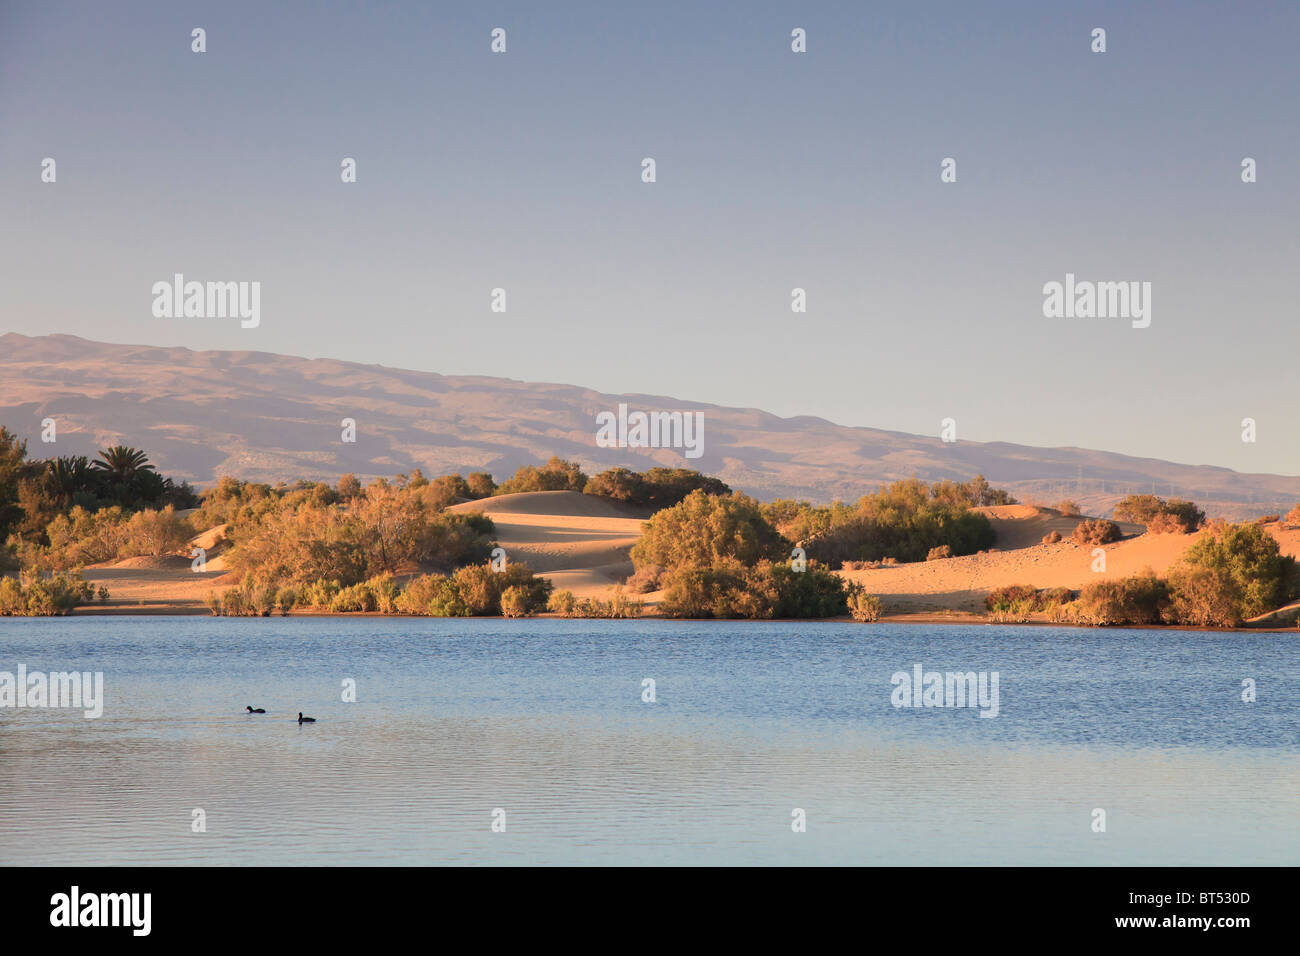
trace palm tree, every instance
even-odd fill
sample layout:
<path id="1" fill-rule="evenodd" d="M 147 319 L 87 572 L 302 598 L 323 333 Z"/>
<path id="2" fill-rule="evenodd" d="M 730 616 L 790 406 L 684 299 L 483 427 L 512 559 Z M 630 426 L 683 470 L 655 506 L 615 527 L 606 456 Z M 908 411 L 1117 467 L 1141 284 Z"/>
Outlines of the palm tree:
<path id="1" fill-rule="evenodd" d="M 129 483 L 138 472 L 156 470 L 149 461 L 146 452 L 126 446 L 119 445 L 100 451 L 99 458 L 92 463 L 92 467 L 107 474 L 110 480 L 115 483 Z"/>
<path id="2" fill-rule="evenodd" d="M 151 470 L 140 470 L 136 475 L 133 481 L 133 489 L 144 502 L 159 502 L 171 491 L 173 484 L 170 478 L 166 478 Z"/>
<path id="3" fill-rule="evenodd" d="M 45 486 L 48 492 L 61 508 L 69 508 L 79 494 L 93 494 L 99 477 L 91 467 L 87 456 L 57 457 L 47 461 L 44 479 Z"/>
<path id="4" fill-rule="evenodd" d="M 91 467 L 103 475 L 115 498 L 124 505 L 132 504 L 142 483 L 150 480 L 144 476 L 157 474 L 154 465 L 148 462 L 148 458 L 145 452 L 130 447 L 118 445 L 99 452 L 99 458 L 92 463 Z"/>

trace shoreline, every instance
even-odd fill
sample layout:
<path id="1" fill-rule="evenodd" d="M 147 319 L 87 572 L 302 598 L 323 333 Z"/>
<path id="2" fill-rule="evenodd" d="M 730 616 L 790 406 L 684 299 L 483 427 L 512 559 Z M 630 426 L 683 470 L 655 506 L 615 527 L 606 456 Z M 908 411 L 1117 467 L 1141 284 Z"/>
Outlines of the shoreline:
<path id="1" fill-rule="evenodd" d="M 458 618 L 375 612 L 296 611 L 288 615 L 214 615 L 205 607 L 173 606 L 164 607 L 111 607 L 77 608 L 67 615 L 27 618 L 14 616 L 14 620 L 52 620 L 58 618 L 143 617 L 201 617 L 252 620 L 256 619 L 321 618 L 341 619 L 380 618 L 399 620 L 466 620 L 517 621 L 534 620 L 604 621 L 623 623 L 660 622 L 802 624 L 806 623 L 855 625 L 865 627 L 874 624 L 985 626 L 1020 628 L 1049 628 L 1091 631 L 1123 631 L 1127 630 L 1224 633 L 1237 634 L 1292 634 L 1300 638 L 1300 629 L 1295 626 L 1250 626 L 1234 628 L 1166 624 L 1102 626 L 1040 620 L 1017 622 L 995 622 L 972 612 L 909 612 L 882 615 L 876 622 L 859 622 L 846 615 L 832 618 L 670 618 L 649 614 L 638 618 L 573 618 L 549 612 L 536 614 L 526 618 L 510 618 L 502 616 L 477 616 Z"/>

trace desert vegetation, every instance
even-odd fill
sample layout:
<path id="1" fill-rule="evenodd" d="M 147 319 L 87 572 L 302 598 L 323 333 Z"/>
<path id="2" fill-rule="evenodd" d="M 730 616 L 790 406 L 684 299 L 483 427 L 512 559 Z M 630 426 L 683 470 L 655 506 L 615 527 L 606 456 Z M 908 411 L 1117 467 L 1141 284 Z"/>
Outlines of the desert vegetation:
<path id="1" fill-rule="evenodd" d="M 719 479 L 684 468 L 655 467 L 640 473 L 623 468 L 610 469 L 590 478 L 583 489 L 586 494 L 599 496 L 657 510 L 678 504 L 694 491 L 700 491 L 708 495 L 728 495 L 732 490 Z"/>
<path id="2" fill-rule="evenodd" d="M 21 575 L 0 577 L 0 616 L 52 616 L 68 614 L 75 606 L 93 601 L 97 597 L 95 589 L 76 572 L 45 574 L 34 571 L 24 571 Z M 108 600 L 107 590 L 101 588 L 97 595 L 100 601 Z"/>
<path id="3" fill-rule="evenodd" d="M 143 451 L 115 445 L 90 458 L 27 459 L 24 443 L 0 427 L 0 571 L 0 615 L 59 614 L 109 596 L 86 581 L 83 572 L 129 558 L 158 559 L 121 567 L 187 570 L 193 540 L 215 550 L 219 577 L 207 602 L 214 615 L 349 613 L 525 617 L 544 612 L 568 617 L 635 618 L 653 601 L 664 616 L 755 619 L 850 617 L 877 621 L 884 610 L 880 597 L 867 592 L 852 573 L 897 568 L 901 580 L 921 572 L 906 565 L 995 552 L 994 522 L 1023 520 L 983 508 L 1015 501 L 980 477 L 968 482 L 900 480 L 847 504 L 816 505 L 792 499 L 761 503 L 700 472 L 679 468 L 609 469 L 589 477 L 579 464 L 559 458 L 522 467 L 499 483 L 488 471 L 427 477 L 418 470 L 366 482 L 345 474 L 334 485 L 309 480 L 271 485 L 224 477 L 201 493 L 161 475 Z M 1279 548 L 1286 526 L 1300 524 L 1300 509 L 1238 524 L 1210 519 L 1192 502 L 1133 494 L 1116 505 L 1115 518 L 1143 524 L 1149 533 L 1190 536 L 1153 571 L 1042 590 L 1024 584 L 993 588 L 984 604 L 992 621 L 1041 619 L 1098 626 L 1170 624 L 1233 627 L 1282 607 L 1300 593 L 1294 560 Z M 558 590 L 519 561 L 491 562 L 498 531 L 489 515 L 460 505 L 479 499 L 528 491 L 563 491 L 624 503 L 649 515 L 629 552 L 634 571 L 624 584 L 600 596 Z M 1123 537 L 1115 520 L 1079 519 L 1069 539 L 1083 548 L 1116 543 Z M 1056 544 L 1068 525 L 1028 538 Z M 1054 511 L 1077 518 L 1073 503 L 1063 500 Z M 951 573 L 942 566 L 923 573 L 940 577 Z M 635 525 L 637 518 L 600 518 Z"/>
<path id="4" fill-rule="evenodd" d="M 1141 494 L 1125 496 L 1114 508 L 1115 519 L 1144 525 L 1150 533 L 1172 533 L 1189 534 L 1198 530 L 1206 521 L 1206 514 L 1192 502 L 1179 499 L 1164 499 L 1154 495 Z"/>
<path id="5" fill-rule="evenodd" d="M 569 491 L 582 492 L 587 484 L 588 478 L 582 471 L 579 465 L 553 456 L 545 465 L 539 466 L 526 465 L 519 468 L 514 475 L 502 483 L 496 490 L 496 494 L 507 494 L 542 491 Z"/>
<path id="6" fill-rule="evenodd" d="M 1080 522 L 1075 528 L 1071 537 L 1072 541 L 1080 547 L 1090 547 L 1108 544 L 1119 541 L 1123 536 L 1120 528 L 1115 522 L 1104 519 L 1090 519 Z"/>
<path id="7" fill-rule="evenodd" d="M 1007 493 L 991 488 L 981 475 L 967 483 L 937 482 L 929 485 L 916 479 L 901 480 L 861 498 L 852 506 L 838 502 L 826 507 L 781 499 L 762 506 L 762 513 L 785 539 L 805 548 L 809 556 L 832 567 L 845 568 L 845 562 L 879 561 L 889 558 L 906 562 L 927 560 L 932 553 L 938 556 L 947 548 L 947 556 L 972 554 L 991 547 L 996 537 L 990 522 L 976 507 L 1015 502 Z"/>
<path id="8" fill-rule="evenodd" d="M 1031 612 L 1046 612 L 1049 620 L 1098 626 L 1166 624 L 1188 626 L 1240 627 L 1246 620 L 1269 612 L 1300 595 L 1300 586 L 1295 559 L 1281 553 L 1277 542 L 1257 521 L 1236 524 L 1214 523 L 1182 556 L 1163 578 L 1149 568 L 1129 577 L 1100 580 L 1085 586 L 1077 596 L 1065 589 L 1042 591 L 1023 584 L 998 588 L 988 593 L 984 602 L 991 620 L 1028 620 Z"/>
<path id="9" fill-rule="evenodd" d="M 578 598 L 569 590 L 556 591 L 549 597 L 547 609 L 563 617 L 570 618 L 626 619 L 640 617 L 644 608 L 644 602 L 628 596 L 622 588 L 615 587 L 609 599 L 591 598 Z"/>
<path id="10" fill-rule="evenodd" d="M 711 495 L 697 488 L 676 505 L 657 512 L 647 523 L 631 555 L 637 571 L 630 580 L 638 590 L 661 589 L 664 593 L 660 609 L 665 616 L 717 618 L 814 618 L 840 616 L 849 612 L 849 597 L 858 589 L 814 559 L 798 570 L 790 560 L 793 545 L 766 519 L 762 505 L 743 494 Z"/>

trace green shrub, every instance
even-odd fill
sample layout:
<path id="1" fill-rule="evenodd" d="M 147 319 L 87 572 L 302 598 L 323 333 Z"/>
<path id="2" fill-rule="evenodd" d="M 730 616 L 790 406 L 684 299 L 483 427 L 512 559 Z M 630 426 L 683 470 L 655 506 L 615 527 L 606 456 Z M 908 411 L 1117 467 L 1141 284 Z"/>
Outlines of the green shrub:
<path id="1" fill-rule="evenodd" d="M 578 464 L 554 456 L 544 465 L 539 467 L 530 465 L 521 466 L 512 477 L 503 482 L 495 491 L 499 495 L 516 493 L 563 490 L 580 492 L 584 490 L 588 480 Z"/>
<path id="2" fill-rule="evenodd" d="M 298 604 L 298 593 L 296 589 L 292 587 L 284 587 L 277 590 L 275 597 L 275 609 L 279 611 L 282 616 L 286 616 Z"/>
<path id="3" fill-rule="evenodd" d="M 1152 495 L 1128 495 L 1115 506 L 1114 512 L 1115 518 L 1144 525 L 1149 533 L 1193 533 L 1205 522 L 1206 514 L 1192 502 L 1179 499 L 1165 499 Z"/>
<path id="4" fill-rule="evenodd" d="M 621 587 L 615 586 L 610 599 L 605 603 L 609 618 L 640 618 L 644 608 L 644 602 L 627 596 Z"/>
<path id="5" fill-rule="evenodd" d="M 565 590 L 553 593 L 548 602 L 548 610 L 567 618 L 592 618 L 615 619 L 640 617 L 644 607 L 643 602 L 627 597 L 621 587 L 615 587 L 609 600 L 587 598 L 577 599 L 571 591 Z"/>
<path id="6" fill-rule="evenodd" d="M 442 617 L 470 617 L 470 608 L 461 598 L 454 582 L 446 575 L 434 573 L 415 577 L 408 581 L 397 598 L 397 607 L 400 612 L 415 615 Z"/>
<path id="7" fill-rule="evenodd" d="M 45 574 L 29 569 L 16 578 L 7 576 L 0 578 L 0 616 L 47 616 L 66 615 L 77 606 L 92 601 L 95 596 L 95 587 L 84 580 L 79 572 Z"/>
<path id="8" fill-rule="evenodd" d="M 320 578 L 296 589 L 295 603 L 303 607 L 320 608 L 328 608 L 332 606 L 335 598 L 342 589 L 342 584 L 337 580 L 328 580 Z"/>
<path id="9" fill-rule="evenodd" d="M 1102 626 L 1111 625 L 1133 625 L 1156 624 L 1167 620 L 1170 603 L 1168 583 L 1158 578 L 1149 567 L 1140 574 L 1126 578 L 1095 582 L 1084 588 L 1079 598 L 1077 611 L 1080 622 Z"/>
<path id="10" fill-rule="evenodd" d="M 724 618 L 741 616 L 736 605 L 744 589 L 744 567 L 733 561 L 725 567 L 702 567 L 686 564 L 676 567 L 665 576 L 663 586 L 665 593 L 660 605 L 660 611 L 666 617 L 689 618 Z"/>
<path id="11" fill-rule="evenodd" d="M 335 613 L 360 613 L 375 612 L 378 608 L 377 600 L 374 592 L 368 583 L 363 582 L 343 588 L 335 594 L 328 608 Z"/>
<path id="12" fill-rule="evenodd" d="M 661 613 L 668 617 L 769 619 L 774 618 L 823 618 L 841 616 L 848 611 L 846 581 L 814 561 L 802 572 L 795 571 L 786 563 L 763 561 L 749 568 L 732 559 L 709 568 L 682 565 L 664 575 L 664 598 L 660 606 Z"/>
<path id="13" fill-rule="evenodd" d="M 264 614 L 276 611 L 285 616 L 295 607 L 327 610 L 333 613 L 394 613 L 398 611 L 399 589 L 392 575 L 384 574 L 356 584 L 344 586 L 337 580 L 319 579 L 306 585 L 277 587 L 274 583 L 259 584 L 250 576 L 246 579 L 255 598 L 252 603 Z"/>
<path id="14" fill-rule="evenodd" d="M 1030 585 L 1018 585 L 1000 586 L 991 590 L 985 597 L 986 610 L 991 612 L 1008 611 L 1018 609 L 1023 609 L 1027 611 L 1037 610 L 1039 590 Z"/>
<path id="15" fill-rule="evenodd" d="M 1164 500 L 1154 495 L 1146 494 L 1130 494 L 1117 503 L 1113 512 L 1117 520 L 1130 522 L 1145 525 L 1160 512 L 1164 504 Z"/>
<path id="16" fill-rule="evenodd" d="M 932 549 L 947 545 L 951 555 L 973 554 L 992 545 L 997 537 L 986 515 L 971 509 L 978 503 L 1010 497 L 974 483 L 939 482 L 929 485 L 914 478 L 893 483 L 874 494 L 864 496 L 853 506 L 836 503 L 823 509 L 804 502 L 777 501 L 762 509 L 782 535 L 806 548 L 808 555 L 834 567 L 847 568 L 844 562 L 877 561 L 890 557 L 903 561 L 923 561 Z"/>
<path id="17" fill-rule="evenodd" d="M 848 611 L 846 581 L 817 562 L 809 562 L 805 570 L 801 572 L 794 571 L 787 562 L 775 563 L 762 562 L 747 575 L 750 589 L 761 594 L 774 594 L 775 598 L 771 608 L 771 618 L 814 619 L 842 616 Z"/>
<path id="18" fill-rule="evenodd" d="M 1292 592 L 1296 570 L 1295 559 L 1281 554 L 1275 538 L 1257 523 L 1226 524 L 1207 532 L 1189 548 L 1171 570 L 1170 585 L 1174 615 L 1180 622 L 1196 625 L 1235 627 L 1247 619 L 1277 608 L 1286 602 Z"/>
<path id="19" fill-rule="evenodd" d="M 500 599 L 501 611 L 504 617 L 514 618 L 531 616 L 530 597 L 528 589 L 520 585 L 512 585 L 503 591 Z"/>
<path id="20" fill-rule="evenodd" d="M 555 591 L 548 600 L 547 609 L 551 612 L 559 614 L 565 617 L 574 617 L 578 602 L 572 590 L 566 590 Z"/>
<path id="21" fill-rule="evenodd" d="M 469 497 L 473 499 L 480 499 L 492 496 L 497 492 L 497 486 L 490 474 L 485 472 L 474 472 L 467 476 L 466 482 L 469 492 Z"/>
<path id="22" fill-rule="evenodd" d="M 0 616 L 26 616 L 27 606 L 26 596 L 20 583 L 15 577 L 0 577 Z"/>
<path id="23" fill-rule="evenodd" d="M 745 495 L 711 496 L 697 489 L 675 506 L 659 511 L 643 525 L 642 535 L 631 550 L 632 561 L 638 569 L 651 565 L 677 569 L 687 568 L 708 569 L 732 560 L 750 566 L 761 560 L 782 558 L 789 551 L 788 544 L 764 518 L 757 502 Z"/>
<path id="24" fill-rule="evenodd" d="M 994 589 L 985 596 L 985 606 L 990 620 L 996 622 L 1023 623 L 1035 612 L 1048 612 L 1049 619 L 1060 620 L 1065 616 L 1060 609 L 1074 600 L 1074 592 L 1068 588 L 1037 589 L 1030 585 L 1005 585 Z"/>
<path id="25" fill-rule="evenodd" d="M 641 505 L 647 504 L 649 496 L 642 475 L 624 467 L 616 467 L 590 477 L 583 488 L 584 494 Z"/>
<path id="26" fill-rule="evenodd" d="M 641 474 L 619 466 L 589 478 L 584 488 L 584 493 L 608 498 L 658 510 L 678 504 L 694 491 L 698 490 L 708 495 L 728 495 L 732 490 L 721 480 L 690 469 L 655 467 Z"/>
<path id="27" fill-rule="evenodd" d="M 1069 603 L 1075 599 L 1076 595 L 1072 589 L 1065 587 L 1058 587 L 1039 591 L 1036 600 L 1036 609 L 1041 610 L 1046 610 Z"/>
<path id="28" fill-rule="evenodd" d="M 519 589 L 511 599 L 512 616 L 535 613 L 546 608 L 553 586 L 548 579 L 536 577 L 526 565 L 514 562 L 501 571 L 493 571 L 489 564 L 465 566 L 450 576 L 431 574 L 411 579 L 393 601 L 394 608 L 404 613 L 446 617 L 500 615 L 504 613 L 502 601 L 505 592 L 514 588 Z"/>
<path id="29" fill-rule="evenodd" d="M 1030 618 L 1031 608 L 1023 604 L 1010 607 L 989 611 L 986 616 L 990 623 L 1008 624 L 1013 623 L 1019 624 L 1028 622 Z"/>
<path id="30" fill-rule="evenodd" d="M 250 597 L 241 586 L 233 586 L 220 595 L 220 615 L 225 616 L 248 616 L 254 613 Z"/>
<path id="31" fill-rule="evenodd" d="M 879 597 L 868 594 L 860 586 L 848 595 L 847 602 L 848 610 L 855 621 L 862 622 L 874 622 L 879 620 L 883 610 L 883 603 Z"/>

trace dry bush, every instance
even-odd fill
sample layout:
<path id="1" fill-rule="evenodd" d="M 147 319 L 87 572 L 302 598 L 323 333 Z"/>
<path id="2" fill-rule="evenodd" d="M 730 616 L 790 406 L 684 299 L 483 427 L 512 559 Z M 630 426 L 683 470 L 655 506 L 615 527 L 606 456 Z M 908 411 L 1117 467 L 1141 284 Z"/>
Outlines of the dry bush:
<path id="1" fill-rule="evenodd" d="M 577 599 L 570 590 L 557 591 L 551 595 L 547 607 L 552 612 L 568 618 L 633 619 L 641 616 L 645 603 L 628 597 L 620 587 L 615 587 L 609 600 L 585 598 Z"/>
<path id="2" fill-rule="evenodd" d="M 991 612 L 1008 611 L 1019 608 L 1029 611 L 1036 609 L 1038 590 L 1031 585 L 1008 585 L 993 589 L 985 596 L 985 605 L 987 610 Z"/>
<path id="3" fill-rule="evenodd" d="M 1122 536 L 1121 530 L 1115 522 L 1105 519 L 1088 519 L 1076 526 L 1071 536 L 1074 543 L 1081 547 L 1103 545 L 1119 541 Z"/>
<path id="4" fill-rule="evenodd" d="M 849 612 L 855 621 L 866 623 L 878 621 L 883 611 L 883 603 L 879 597 L 868 594 L 860 588 L 850 593 L 847 601 Z"/>
<path id="5" fill-rule="evenodd" d="M 1139 574 L 1128 578 L 1096 582 L 1085 587 L 1078 601 L 1078 615 L 1082 622 L 1101 626 L 1155 624 L 1167 620 L 1170 601 L 1168 584 L 1148 568 Z"/>
<path id="6" fill-rule="evenodd" d="M 1146 527 L 1147 533 L 1156 534 L 1172 533 L 1177 534 L 1187 533 L 1182 521 L 1172 514 L 1160 513 L 1151 518 Z"/>
<path id="7" fill-rule="evenodd" d="M 665 570 L 661 565 L 649 564 L 637 569 L 627 580 L 625 585 L 630 593 L 639 594 L 649 593 L 658 589 Z"/>

